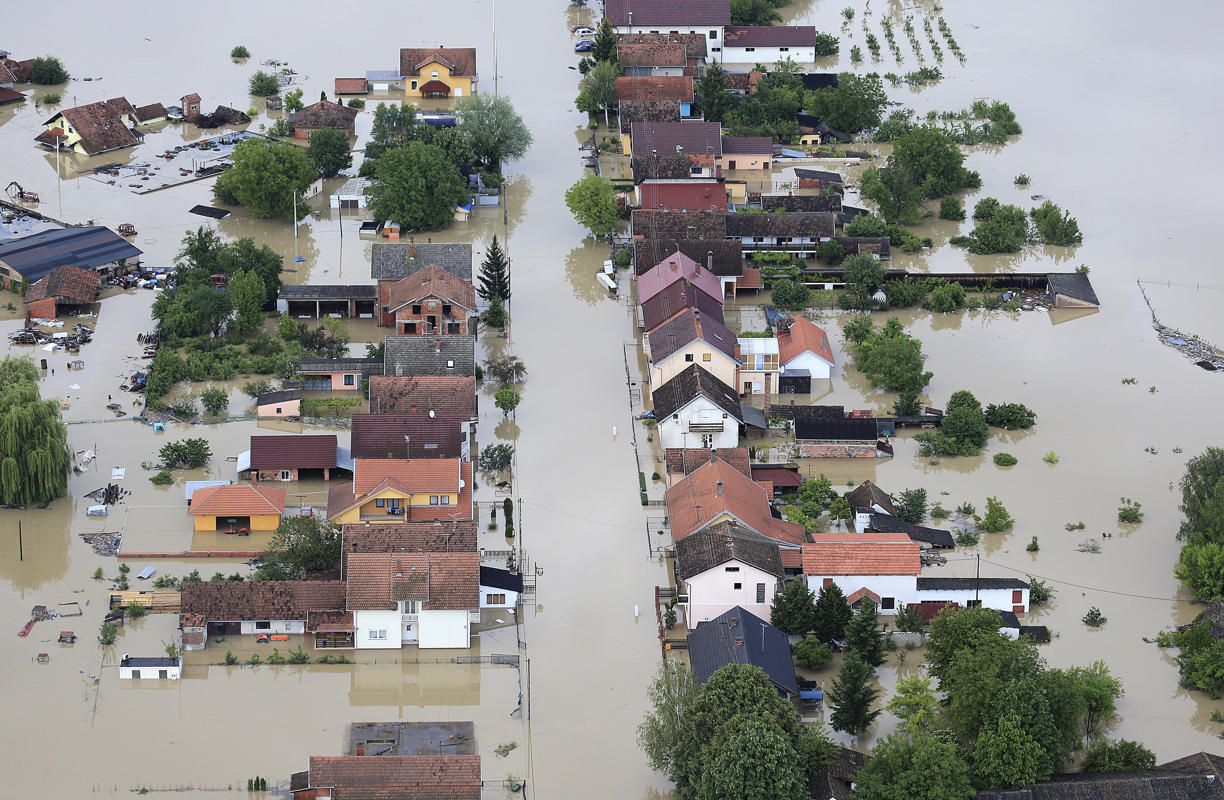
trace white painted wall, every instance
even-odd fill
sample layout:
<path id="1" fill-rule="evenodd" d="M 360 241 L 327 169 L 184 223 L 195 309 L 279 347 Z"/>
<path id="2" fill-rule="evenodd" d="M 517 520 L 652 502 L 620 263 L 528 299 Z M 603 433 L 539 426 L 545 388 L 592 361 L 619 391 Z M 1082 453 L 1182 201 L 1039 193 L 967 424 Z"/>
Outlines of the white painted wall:
<path id="1" fill-rule="evenodd" d="M 508 609 L 516 607 L 518 600 L 518 593 L 511 591 L 482 585 L 480 588 L 480 608 L 499 608 Z M 489 595 L 505 595 L 505 603 L 493 603 L 489 601 Z"/>
<path id="2" fill-rule="evenodd" d="M 785 376 L 786 370 L 795 369 L 807 369 L 813 379 L 826 379 L 831 376 L 832 365 L 826 360 L 809 351 L 806 351 L 783 364 L 782 376 Z"/>
<path id="3" fill-rule="evenodd" d="M 305 633 L 305 620 L 271 620 L 268 628 L 256 628 L 256 621 L 244 621 L 240 623 L 240 630 L 242 634 L 256 635 L 262 633 L 290 634 L 301 635 Z"/>
<path id="4" fill-rule="evenodd" d="M 1023 612 L 1027 612 L 1029 608 L 1029 589 L 1021 589 L 1021 603 L 1013 603 L 1013 589 L 1008 589 L 983 589 L 978 593 L 983 607 L 998 610 L 1013 611 L 1015 606 L 1023 606 Z M 918 602 L 928 602 L 945 601 L 959 603 L 962 607 L 967 606 L 969 602 L 975 599 L 975 592 L 972 588 L 964 590 L 924 590 L 918 593 Z"/>
<path id="5" fill-rule="evenodd" d="M 359 610 L 354 612 L 355 624 L 355 649 L 400 649 L 404 641 L 401 634 L 401 616 L 398 610 Z M 385 630 L 385 638 L 371 638 L 371 632 L 380 633 Z"/>
<path id="6" fill-rule="evenodd" d="M 800 63 L 813 63 L 816 59 L 815 46 L 803 47 L 755 47 L 725 46 L 723 52 L 723 61 L 731 63 L 754 64 L 759 63 L 766 65 L 774 64 L 788 57 Z"/>
<path id="7" fill-rule="evenodd" d="M 882 615 L 895 615 L 901 604 L 918 602 L 917 575 L 806 575 L 808 587 L 813 593 L 818 594 L 826 578 L 832 578 L 833 582 L 839 586 L 847 597 L 865 587 L 880 596 L 882 604 L 878 612 Z M 890 610 L 883 607 L 884 598 L 894 598 L 893 606 Z"/>
<path id="8" fill-rule="evenodd" d="M 125 680 L 129 679 L 158 680 L 160 675 L 160 670 L 165 669 L 167 673 L 166 680 L 181 680 L 181 660 L 179 665 L 167 667 L 142 667 L 120 666 L 120 679 Z"/>
<path id="9" fill-rule="evenodd" d="M 736 560 L 733 560 L 691 577 L 684 583 L 688 598 L 685 616 L 690 630 L 695 628 L 699 622 L 710 621 L 738 605 L 767 622 L 770 618 L 770 607 L 778 581 L 776 576 Z M 764 603 L 756 603 L 758 584 L 764 585 Z"/>
<path id="10" fill-rule="evenodd" d="M 468 649 L 470 645 L 470 618 L 468 610 L 421 610 L 419 617 L 419 648 L 424 649 L 440 648 L 457 649 Z"/>
<path id="11" fill-rule="evenodd" d="M 659 440 L 664 448 L 694 448 L 703 447 L 703 435 L 713 436 L 710 446 L 721 449 L 738 447 L 739 422 L 725 412 L 706 397 L 699 396 L 666 420 L 657 420 L 657 428 L 659 432 Z M 691 424 L 715 424 L 720 422 L 724 425 L 721 432 L 705 433 L 688 431 Z"/>

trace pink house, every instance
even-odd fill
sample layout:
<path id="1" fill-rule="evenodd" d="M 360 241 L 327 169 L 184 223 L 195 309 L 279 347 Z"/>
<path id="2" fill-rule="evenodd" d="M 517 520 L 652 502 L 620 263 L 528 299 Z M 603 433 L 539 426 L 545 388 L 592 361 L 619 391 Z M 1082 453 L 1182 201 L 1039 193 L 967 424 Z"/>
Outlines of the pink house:
<path id="1" fill-rule="evenodd" d="M 722 154 L 718 160 L 718 166 L 723 170 L 769 170 L 773 159 L 773 143 L 770 137 L 723 137 L 722 142 Z"/>
<path id="2" fill-rule="evenodd" d="M 261 418 L 300 418 L 300 409 L 302 394 L 302 389 L 292 389 L 270 392 L 256 397 L 257 416 Z"/>

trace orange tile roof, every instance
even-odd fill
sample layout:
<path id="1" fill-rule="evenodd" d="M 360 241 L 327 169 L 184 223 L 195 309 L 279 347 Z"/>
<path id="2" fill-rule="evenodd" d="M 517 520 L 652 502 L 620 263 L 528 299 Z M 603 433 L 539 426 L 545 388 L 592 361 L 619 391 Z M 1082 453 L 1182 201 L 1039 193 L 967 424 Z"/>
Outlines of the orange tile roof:
<path id="1" fill-rule="evenodd" d="M 823 329 L 803 317 L 796 317 L 788 331 L 779 332 L 777 336 L 780 354 L 780 359 L 783 364 L 808 351 L 822 358 L 831 364 L 834 364 L 834 356 L 830 346 L 828 336 Z"/>
<path id="2" fill-rule="evenodd" d="M 803 526 L 774 518 L 770 513 L 769 496 L 765 489 L 725 461 L 716 459 L 699 468 L 671 487 L 665 494 L 671 525 L 673 540 L 677 541 L 704 527 L 721 514 L 728 513 L 756 532 L 782 542 L 801 544 L 806 540 Z"/>
<path id="3" fill-rule="evenodd" d="M 431 296 L 436 297 L 445 302 L 456 304 L 469 311 L 475 311 L 475 292 L 472 284 L 445 271 L 435 265 L 430 265 L 424 269 L 391 284 L 389 290 L 388 311 L 392 312 L 404 306 Z"/>
<path id="4" fill-rule="evenodd" d="M 811 533 L 810 540 L 815 543 L 834 544 L 863 543 L 906 543 L 912 541 L 906 532 L 849 532 L 845 533 L 837 532 Z"/>
<path id="5" fill-rule="evenodd" d="M 403 461 L 383 459 L 356 459 L 354 484 L 342 483 L 330 485 L 326 514 L 330 519 L 354 507 L 373 491 L 384 485 L 395 488 L 406 495 L 412 492 L 458 493 L 457 503 L 453 505 L 409 506 L 405 515 L 396 522 L 432 521 L 437 520 L 471 520 L 473 516 L 472 488 L 473 484 L 473 471 L 471 462 L 454 459 L 420 459 L 413 461 Z M 458 473 L 456 482 L 436 488 L 431 488 L 405 475 L 381 477 L 373 466 L 367 466 L 366 481 L 376 481 L 368 491 L 354 492 L 362 465 L 393 464 L 420 464 L 433 464 L 436 470 L 454 476 L 456 464 Z"/>
<path id="6" fill-rule="evenodd" d="M 470 610 L 479 608 L 479 555 L 473 552 L 463 553 L 353 553 L 346 559 L 347 605 L 349 610 L 393 609 L 398 601 L 418 601 L 428 610 Z"/>
<path id="7" fill-rule="evenodd" d="M 832 543 L 828 541 L 802 545 L 802 562 L 804 575 L 919 575 L 921 568 L 920 545 L 916 542 L 848 542 Z"/>
<path id="8" fill-rule="evenodd" d="M 387 479 L 391 479 L 412 493 L 440 492 L 453 493 L 459 491 L 460 461 L 456 459 L 356 459 L 354 463 L 354 473 L 353 490 L 356 495 L 363 496 L 368 494 Z"/>
<path id="9" fill-rule="evenodd" d="M 316 788 L 371 787 L 392 787 L 404 789 L 403 797 L 418 797 L 420 792 L 444 788 L 452 790 L 469 789 L 479 796 L 481 780 L 480 759 L 479 755 L 411 756 L 382 755 L 378 756 L 312 756 L 309 760 L 309 785 Z"/>
<path id="10" fill-rule="evenodd" d="M 616 82 L 616 96 L 618 100 L 665 100 L 669 99 L 687 102 L 694 100 L 694 82 L 691 76 L 650 76 L 648 77 L 617 77 Z"/>
<path id="11" fill-rule="evenodd" d="M 866 587 L 862 587 L 847 597 L 847 603 L 852 604 L 865 597 L 869 597 L 878 605 L 881 599 L 880 596 Z"/>
<path id="12" fill-rule="evenodd" d="M 801 569 L 802 563 L 802 556 L 801 549 L 780 549 L 782 563 L 785 568 Z"/>
<path id="13" fill-rule="evenodd" d="M 198 489 L 193 493 L 189 513 L 193 515 L 238 516 L 273 514 L 281 515 L 285 511 L 286 491 L 282 489 L 253 485 L 226 485 Z"/>

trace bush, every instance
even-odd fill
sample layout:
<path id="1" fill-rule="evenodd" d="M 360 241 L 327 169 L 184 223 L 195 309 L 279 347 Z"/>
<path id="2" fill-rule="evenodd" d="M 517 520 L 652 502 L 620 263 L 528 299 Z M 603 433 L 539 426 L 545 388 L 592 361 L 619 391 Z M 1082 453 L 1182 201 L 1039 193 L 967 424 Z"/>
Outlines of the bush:
<path id="1" fill-rule="evenodd" d="M 33 84 L 46 85 L 59 84 L 67 82 L 70 76 L 57 57 L 49 56 L 34 58 L 29 68 L 30 79 Z"/>
<path id="2" fill-rule="evenodd" d="M 1001 502 L 997 498 L 988 497 L 986 503 L 986 515 L 980 519 L 975 516 L 975 521 L 982 530 L 991 533 L 995 533 L 1010 529 L 1014 522 Z"/>
<path id="3" fill-rule="evenodd" d="M 1033 536 L 1028 544 L 1025 548 L 1027 552 L 1038 552 L 1040 548 L 1037 536 Z M 1031 590 L 1030 592 L 1030 603 L 1031 601 Z"/>
<path id="4" fill-rule="evenodd" d="M 1051 450 L 1046 453 L 1043 457 L 1043 461 L 1049 464 L 1056 464 L 1059 462 L 1059 458 L 1055 451 Z"/>
<path id="5" fill-rule="evenodd" d="M 278 94 L 280 88 L 279 83 L 275 75 L 264 72 L 261 70 L 255 72 L 249 80 L 249 93 L 253 96 L 265 97 Z"/>
<path id="6" fill-rule="evenodd" d="M 1018 458 L 1008 453 L 1002 452 L 994 455 L 993 459 L 995 464 L 1002 467 L 1009 467 L 1018 463 Z"/>
<path id="7" fill-rule="evenodd" d="M 935 312 L 949 312 L 957 310 L 964 305 L 965 297 L 965 288 L 959 284 L 944 281 L 935 286 L 925 307 Z"/>
<path id="8" fill-rule="evenodd" d="M 1035 424 L 1036 416 L 1034 412 L 1022 404 L 1018 403 L 1005 403 L 1000 405 L 990 404 L 985 408 L 985 418 L 988 425 L 1009 430 L 1026 429 L 1031 427 Z"/>
<path id="9" fill-rule="evenodd" d="M 616 253 L 613 259 L 615 265 L 619 268 L 625 268 L 631 265 L 633 257 L 633 251 L 629 248 L 623 248 Z"/>
<path id="10" fill-rule="evenodd" d="M 818 245 L 816 252 L 816 257 L 823 263 L 831 266 L 835 266 L 841 263 L 845 257 L 845 251 L 843 246 L 835 240 L 831 239 Z"/>
<path id="11" fill-rule="evenodd" d="M 99 634 L 99 643 L 105 646 L 113 645 L 117 638 L 117 627 L 113 622 L 107 621 L 102 623 Z"/>
<path id="12" fill-rule="evenodd" d="M 236 665 L 238 661 L 237 657 L 231 652 L 233 651 L 227 649 L 224 659 L 224 664 L 229 666 Z"/>
<path id="13" fill-rule="evenodd" d="M 1130 524 L 1136 524 L 1141 522 L 1143 517 L 1140 503 L 1129 498 L 1123 497 L 1117 515 L 1119 522 Z"/>
<path id="14" fill-rule="evenodd" d="M 481 449 L 478 459 L 478 466 L 480 470 L 487 472 L 500 472 L 509 468 L 512 462 L 514 454 L 514 446 L 504 443 L 487 446 Z"/>
<path id="15" fill-rule="evenodd" d="M 150 478 L 150 481 L 155 485 L 171 485 L 174 481 L 173 475 L 168 471 L 162 470 Z"/>
<path id="16" fill-rule="evenodd" d="M 229 399 L 228 394 L 225 390 L 215 387 L 210 387 L 201 393 L 201 403 L 207 411 L 215 416 L 228 407 Z"/>
<path id="17" fill-rule="evenodd" d="M 246 382 L 242 387 L 242 392 L 252 398 L 254 398 L 272 391 L 272 385 L 266 380 L 256 380 Z"/>
<path id="18" fill-rule="evenodd" d="M 803 283 L 793 280 L 783 280 L 774 284 L 772 291 L 772 302 L 775 307 L 794 309 L 806 308 L 811 301 L 811 290 Z"/>
<path id="19" fill-rule="evenodd" d="M 232 48 L 230 55 L 231 59 L 244 59 L 250 57 L 250 52 L 244 45 L 239 45 Z"/>
<path id="20" fill-rule="evenodd" d="M 941 199 L 939 214 L 940 219 L 956 221 L 962 221 L 966 218 L 966 213 L 962 202 L 959 197 L 951 196 L 947 196 Z"/>
<path id="21" fill-rule="evenodd" d="M 936 502 L 930 510 L 929 514 L 933 519 L 940 520 L 946 519 L 951 516 L 951 511 L 943 507 L 941 503 Z"/>
<path id="22" fill-rule="evenodd" d="M 1089 627 L 1100 627 L 1106 623 L 1107 619 L 1097 607 L 1093 606 L 1088 611 L 1082 619 L 1082 622 Z"/>
<path id="23" fill-rule="evenodd" d="M 799 665 L 807 669 L 816 670 L 826 665 L 832 658 L 832 651 L 823 643 L 813 636 L 807 636 L 792 646 L 792 654 Z"/>
<path id="24" fill-rule="evenodd" d="M 1154 753 L 1138 742 L 1123 739 L 1115 741 L 1104 739 L 1097 739 L 1087 749 L 1083 767 L 1084 772 L 1107 774 L 1113 773 L 1146 771 L 1154 768 L 1156 761 Z"/>
<path id="25" fill-rule="evenodd" d="M 279 649 L 274 648 L 272 654 L 269 656 L 268 663 L 274 665 L 281 665 L 285 663 L 285 658 L 279 653 Z"/>
<path id="26" fill-rule="evenodd" d="M 364 99 L 359 98 L 351 98 L 347 101 L 346 105 L 350 108 L 358 110 L 363 110 L 366 104 Z"/>
<path id="27" fill-rule="evenodd" d="M 964 547 L 969 547 L 977 545 L 979 541 L 978 535 L 971 530 L 966 529 L 956 533 L 955 537 L 956 545 Z"/>
<path id="28" fill-rule="evenodd" d="M 816 35 L 815 52 L 817 56 L 830 56 L 839 53 L 839 41 L 837 36 L 819 31 Z"/>
<path id="29" fill-rule="evenodd" d="M 1043 241 L 1047 244 L 1065 246 L 1077 245 L 1081 243 L 1083 238 L 1076 220 L 1054 203 L 1047 200 L 1041 207 L 1031 210 L 1030 214 Z"/>
<path id="30" fill-rule="evenodd" d="M 1028 581 L 1030 585 L 1030 605 L 1038 605 L 1048 603 L 1053 597 L 1053 590 L 1043 581 L 1032 576 L 1028 576 Z"/>
<path id="31" fill-rule="evenodd" d="M 161 448 L 159 455 L 165 468 L 169 470 L 180 468 L 194 469 L 204 465 L 211 456 L 211 451 L 207 440 L 200 438 L 193 438 L 180 441 L 168 443 Z"/>
<path id="32" fill-rule="evenodd" d="M 190 396 L 181 398 L 168 406 L 169 410 L 177 416 L 185 420 L 190 420 L 197 416 L 199 411 L 194 397 Z"/>
<path id="33" fill-rule="evenodd" d="M 888 300 L 888 308 L 905 308 L 920 304 L 928 294 L 928 286 L 926 280 L 911 278 L 891 281 L 883 287 Z"/>

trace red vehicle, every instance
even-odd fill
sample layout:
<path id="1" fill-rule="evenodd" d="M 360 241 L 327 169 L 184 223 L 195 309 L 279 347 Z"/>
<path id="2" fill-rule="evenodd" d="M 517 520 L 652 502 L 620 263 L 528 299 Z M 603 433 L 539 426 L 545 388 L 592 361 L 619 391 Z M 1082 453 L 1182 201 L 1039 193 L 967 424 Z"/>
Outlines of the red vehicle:
<path id="1" fill-rule="evenodd" d="M 117 227 L 117 231 L 121 236 L 128 237 L 137 235 L 137 232 L 132 223 L 122 223 Z"/>

